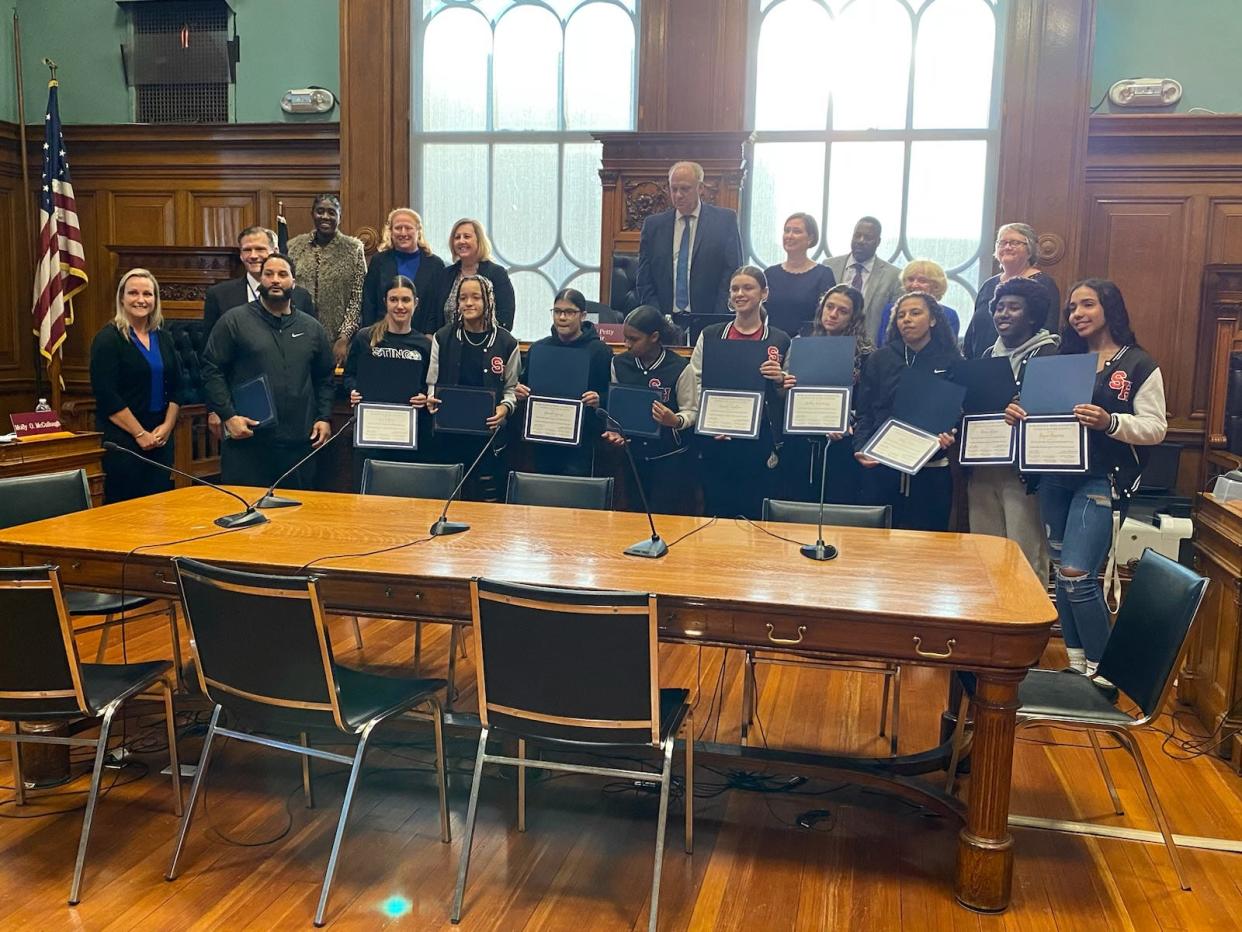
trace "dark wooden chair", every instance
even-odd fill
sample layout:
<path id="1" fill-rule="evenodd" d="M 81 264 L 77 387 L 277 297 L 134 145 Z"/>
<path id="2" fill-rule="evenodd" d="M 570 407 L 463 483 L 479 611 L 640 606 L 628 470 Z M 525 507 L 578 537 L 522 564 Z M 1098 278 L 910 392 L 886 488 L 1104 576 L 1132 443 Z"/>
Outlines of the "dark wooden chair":
<path id="1" fill-rule="evenodd" d="M 614 481 L 612 477 L 581 477 L 552 475 L 511 471 L 509 475 L 506 494 L 506 503 L 511 504 L 602 510 L 610 510 L 612 506 Z"/>
<path id="2" fill-rule="evenodd" d="M 558 589 L 475 579 L 471 589 L 481 730 L 451 917 L 453 924 L 460 920 L 484 764 L 516 766 L 518 779 L 518 830 L 525 831 L 526 767 L 634 780 L 651 780 L 650 771 L 527 758 L 527 741 L 558 747 L 561 751 L 597 751 L 608 748 L 653 752 L 662 757 L 659 810 L 648 929 L 656 931 L 661 873 L 673 754 L 678 731 L 685 732 L 685 849 L 693 852 L 693 726 L 688 689 L 659 689 L 656 597 L 645 593 Z M 517 739 L 517 758 L 488 752 L 487 743 L 493 734 Z"/>
<path id="3" fill-rule="evenodd" d="M 163 694 L 176 815 L 182 813 L 171 677 L 172 662 L 163 660 L 124 664 L 85 664 L 80 661 L 56 567 L 46 566 L 0 568 L 0 720 L 14 723 L 14 732 L 3 737 L 12 743 L 15 803 L 23 807 L 26 800 L 21 764 L 21 744 L 29 743 L 91 746 L 95 749 L 90 785 L 68 904 L 79 903 L 83 870 L 111 727 L 116 713 L 128 699 L 158 684 Z M 23 734 L 16 729 L 17 721 L 47 721 L 79 722 L 83 720 L 98 721 L 98 736 L 94 738 Z"/>
<path id="4" fill-rule="evenodd" d="M 214 705 L 191 791 L 166 877 L 173 880 L 217 735 L 301 755 L 307 806 L 313 805 L 310 765 L 312 756 L 351 767 L 315 917 L 315 925 L 321 927 L 346 825 L 370 735 L 379 724 L 424 704 L 429 709 L 435 740 L 442 842 L 451 840 L 446 797 L 441 709 L 434 694 L 445 686 L 445 680 L 379 676 L 338 665 L 333 657 L 317 578 L 262 575 L 228 570 L 185 558 L 175 559 L 200 687 Z M 308 734 L 317 730 L 330 730 L 357 742 L 353 756 L 347 756 L 311 747 Z M 228 711 L 232 728 L 219 725 L 223 711 Z"/>

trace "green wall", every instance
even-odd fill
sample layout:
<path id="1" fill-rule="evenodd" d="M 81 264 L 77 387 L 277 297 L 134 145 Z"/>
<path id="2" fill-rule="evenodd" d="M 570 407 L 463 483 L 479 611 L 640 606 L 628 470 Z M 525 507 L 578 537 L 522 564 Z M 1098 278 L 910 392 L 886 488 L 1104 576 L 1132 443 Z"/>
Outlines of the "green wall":
<path id="1" fill-rule="evenodd" d="M 11 13 L 0 17 L 0 121 L 15 122 L 17 113 L 13 53 L 13 27 Z"/>
<path id="2" fill-rule="evenodd" d="M 1097 0 L 1091 104 L 1102 99 L 1116 80 L 1138 77 L 1167 77 L 1177 79 L 1183 86 L 1183 97 L 1178 106 L 1151 111 L 1129 109 L 1121 112 L 1186 112 L 1196 107 L 1223 113 L 1242 113 L 1242 0 L 1116 0 Z M 1097 112 L 1115 112 L 1119 110 L 1106 100 Z"/>
<path id="3" fill-rule="evenodd" d="M 59 66 L 61 119 L 66 123 L 128 123 L 133 116 L 120 56 L 120 45 L 129 39 L 128 18 L 114 0 L 17 0 L 23 39 L 23 69 L 28 122 L 37 122 L 46 105 L 47 70 L 40 61 L 50 56 Z M 339 120 L 339 107 L 327 115 L 291 116 L 280 110 L 279 99 L 285 90 L 312 84 L 339 90 L 339 0 L 231 0 L 242 48 L 234 97 L 234 119 L 238 122 L 295 122 Z M 0 104 L 0 119 L 15 120 L 12 85 L 11 35 L 0 57 L 6 64 L 6 75 L 0 77 L 0 92 L 5 91 L 5 104 Z"/>

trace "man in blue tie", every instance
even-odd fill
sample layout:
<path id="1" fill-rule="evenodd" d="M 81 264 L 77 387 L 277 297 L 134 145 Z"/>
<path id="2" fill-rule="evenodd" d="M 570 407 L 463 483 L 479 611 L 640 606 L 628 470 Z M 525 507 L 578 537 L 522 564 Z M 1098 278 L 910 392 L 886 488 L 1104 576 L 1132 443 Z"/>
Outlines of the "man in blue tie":
<path id="1" fill-rule="evenodd" d="M 642 228 L 636 286 L 640 302 L 656 306 L 681 326 L 696 330 L 690 323 L 704 315 L 728 313 L 728 289 L 730 276 L 743 263 L 742 248 L 736 212 L 711 205 L 702 200 L 704 172 L 700 164 L 682 161 L 675 164 L 668 175 L 671 209 L 647 217 Z"/>

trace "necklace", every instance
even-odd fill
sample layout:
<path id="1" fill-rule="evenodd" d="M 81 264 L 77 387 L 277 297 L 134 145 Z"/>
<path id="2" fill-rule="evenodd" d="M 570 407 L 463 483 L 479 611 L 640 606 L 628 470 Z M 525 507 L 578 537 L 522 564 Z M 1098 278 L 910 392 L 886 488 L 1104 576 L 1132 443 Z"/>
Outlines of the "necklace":
<path id="1" fill-rule="evenodd" d="M 913 362 L 917 357 L 919 351 L 915 351 L 912 355 L 909 347 L 903 343 L 903 351 L 905 363 L 907 367 L 911 367 Z"/>
<path id="2" fill-rule="evenodd" d="M 481 347 L 486 343 L 488 336 L 488 331 L 483 331 L 481 338 L 477 343 L 470 336 L 470 332 L 463 327 L 462 332 L 467 342 L 474 347 Z"/>

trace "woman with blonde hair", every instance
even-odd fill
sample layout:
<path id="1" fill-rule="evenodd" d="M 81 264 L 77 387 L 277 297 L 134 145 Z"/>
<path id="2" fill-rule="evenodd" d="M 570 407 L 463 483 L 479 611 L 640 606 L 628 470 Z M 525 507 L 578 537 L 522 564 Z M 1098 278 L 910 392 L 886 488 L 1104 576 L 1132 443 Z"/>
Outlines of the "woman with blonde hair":
<path id="1" fill-rule="evenodd" d="M 370 260 L 363 287 L 361 327 L 369 327 L 384 317 L 386 312 L 385 296 L 389 284 L 398 274 L 413 282 L 416 294 L 426 296 L 433 293 L 444 266 L 443 260 L 433 252 L 425 236 L 422 217 L 410 207 L 398 207 L 389 212 L 383 228 L 378 252 Z M 413 329 L 419 333 L 432 334 L 436 328 L 431 319 L 433 301 L 420 306 L 412 322 Z"/>
<path id="2" fill-rule="evenodd" d="M 492 247 L 482 223 L 476 219 L 462 218 L 453 225 L 449 240 L 450 253 L 456 261 L 441 271 L 432 307 L 427 309 L 437 317 L 431 322 L 436 330 L 451 321 L 459 303 L 457 291 L 462 281 L 473 276 L 482 276 L 490 281 L 495 300 L 495 320 L 501 327 L 509 331 L 513 330 L 516 308 L 515 294 L 507 269 L 492 260 Z"/>
<path id="3" fill-rule="evenodd" d="M 960 331 L 960 321 L 956 311 L 941 302 L 948 288 L 947 276 L 942 266 L 930 259 L 919 258 L 911 261 L 902 269 L 901 280 L 903 293 L 920 292 L 931 294 L 939 304 L 953 335 L 956 340 Z M 893 304 L 889 304 L 883 309 L 876 345 L 881 347 L 886 342 Z"/>
<path id="4" fill-rule="evenodd" d="M 184 380 L 171 334 L 163 327 L 158 281 L 149 271 L 137 267 L 122 275 L 116 292 L 115 317 L 101 329 L 92 342 L 90 354 L 90 377 L 96 404 L 96 426 L 106 440 L 164 466 L 172 466 L 174 457 L 173 434 L 182 400 Z M 102 457 L 105 474 L 105 502 L 123 501 L 171 489 L 171 477 L 163 468 L 147 467 L 125 453 L 110 451 Z"/>

